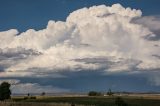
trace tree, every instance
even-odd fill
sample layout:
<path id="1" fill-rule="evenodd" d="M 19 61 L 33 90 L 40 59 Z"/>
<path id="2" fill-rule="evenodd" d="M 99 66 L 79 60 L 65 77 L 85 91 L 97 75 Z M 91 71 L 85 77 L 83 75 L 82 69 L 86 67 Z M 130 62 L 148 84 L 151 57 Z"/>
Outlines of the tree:
<path id="1" fill-rule="evenodd" d="M 42 91 L 41 96 L 45 96 L 45 94 L 47 93 L 43 92 Z"/>
<path id="2" fill-rule="evenodd" d="M 109 89 L 107 93 L 107 95 L 112 96 L 113 96 L 114 93 L 110 90 L 112 89 Z"/>
<path id="3" fill-rule="evenodd" d="M 0 86 L 0 100 L 2 101 L 8 99 L 12 98 L 11 97 L 11 92 L 10 87 L 11 85 L 7 82 L 2 82 Z"/>
<path id="4" fill-rule="evenodd" d="M 27 95 L 29 98 L 30 94 L 30 93 L 28 93 Z"/>

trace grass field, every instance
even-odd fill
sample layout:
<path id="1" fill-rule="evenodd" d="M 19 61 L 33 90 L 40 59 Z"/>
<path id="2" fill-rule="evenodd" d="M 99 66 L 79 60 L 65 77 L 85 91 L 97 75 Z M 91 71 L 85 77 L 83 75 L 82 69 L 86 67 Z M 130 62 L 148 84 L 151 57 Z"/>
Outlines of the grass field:
<path id="1" fill-rule="evenodd" d="M 0 106 L 71 106 L 71 104 L 67 103 L 43 103 L 29 102 L 0 102 Z M 78 106 L 86 106 L 84 105 L 75 105 Z"/>
<path id="2" fill-rule="evenodd" d="M 13 105 L 8 105 L 11 106 L 71 106 L 71 102 L 72 103 L 76 104 L 76 106 L 108 106 L 118 106 L 114 104 L 117 97 L 103 97 L 105 96 L 97 97 L 90 97 L 86 96 L 82 97 L 51 97 L 43 96 L 45 97 L 37 96 L 36 99 L 24 99 L 24 97 L 13 97 L 12 100 L 16 103 Z M 121 106 L 160 106 L 160 99 L 159 97 L 155 98 L 147 97 L 127 96 L 123 96 L 121 97 L 123 100 L 127 105 L 118 105 Z M 7 105 L 0 105 L 1 106 L 9 106 Z M 29 105 L 27 104 L 32 103 Z"/>

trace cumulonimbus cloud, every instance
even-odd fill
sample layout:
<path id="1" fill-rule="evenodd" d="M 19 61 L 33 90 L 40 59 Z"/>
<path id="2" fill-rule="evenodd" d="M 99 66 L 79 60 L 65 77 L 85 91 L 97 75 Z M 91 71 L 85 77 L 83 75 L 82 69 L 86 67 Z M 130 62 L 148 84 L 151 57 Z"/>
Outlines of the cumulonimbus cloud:
<path id="1" fill-rule="evenodd" d="M 106 71 L 114 72 L 121 71 L 128 71 L 134 69 L 145 70 L 149 70 L 156 69 L 160 68 L 160 61 L 159 57 L 160 49 L 160 40 L 151 40 L 147 38 L 155 38 L 158 36 L 151 27 L 143 24 L 148 18 L 144 18 L 141 11 L 139 10 L 129 8 L 125 8 L 119 4 L 115 4 L 111 6 L 100 5 L 87 8 L 83 8 L 75 11 L 70 14 L 67 18 L 65 22 L 59 21 L 49 21 L 47 27 L 44 29 L 37 31 L 30 29 L 25 32 L 19 34 L 19 33 L 16 29 L 12 29 L 7 31 L 0 32 L 0 54 L 4 54 L 0 56 L 0 65 L 2 69 L 0 76 L 14 75 L 16 73 L 23 74 L 22 76 L 28 75 L 30 73 L 34 74 L 45 73 L 57 72 L 65 70 L 77 71 L 84 70 L 94 70 L 103 69 Z M 160 23 L 158 20 L 157 23 Z"/>

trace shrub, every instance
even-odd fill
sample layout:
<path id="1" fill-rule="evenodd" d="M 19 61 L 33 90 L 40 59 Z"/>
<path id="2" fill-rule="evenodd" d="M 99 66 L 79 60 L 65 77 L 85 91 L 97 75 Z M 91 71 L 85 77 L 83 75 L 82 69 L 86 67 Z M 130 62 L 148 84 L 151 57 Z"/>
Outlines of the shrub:
<path id="1" fill-rule="evenodd" d="M 31 96 L 30 99 L 36 99 L 36 97 L 35 96 Z"/>
<path id="2" fill-rule="evenodd" d="M 28 97 L 24 97 L 24 100 L 28 99 Z"/>
<path id="3" fill-rule="evenodd" d="M 88 96 L 100 96 L 103 95 L 99 92 L 94 91 L 90 91 L 88 94 Z"/>

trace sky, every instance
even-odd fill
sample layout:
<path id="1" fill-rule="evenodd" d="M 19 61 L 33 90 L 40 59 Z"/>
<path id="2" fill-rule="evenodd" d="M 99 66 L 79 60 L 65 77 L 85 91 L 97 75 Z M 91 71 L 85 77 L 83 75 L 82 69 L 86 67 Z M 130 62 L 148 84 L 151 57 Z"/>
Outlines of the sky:
<path id="1" fill-rule="evenodd" d="M 87 92 L 93 90 L 105 92 L 110 88 L 114 91 L 143 92 L 160 92 L 160 22 L 160 8 L 158 4 L 160 4 L 160 0 L 0 0 L 0 78 L 0 83 L 6 81 L 12 84 L 11 88 L 12 92 L 17 94 L 38 93 L 44 92 L 49 93 L 80 92 Z"/>
<path id="2" fill-rule="evenodd" d="M 117 3 L 119 3 L 126 7 L 132 7 L 130 8 L 140 9 L 143 11 L 143 15 L 159 15 L 160 13 L 160 11 L 158 11 L 160 8 L 159 3 L 160 5 L 160 1 L 158 0 L 37 0 L 10 0 L 0 0 L 0 11 L 1 15 L 0 20 L 0 31 L 12 29 L 14 28 L 19 30 L 21 32 L 25 31 L 28 29 L 35 29 L 37 30 L 45 28 L 49 20 L 59 20 L 63 21 L 67 19 L 65 18 L 72 12 L 78 9 L 85 7 L 89 7 L 95 5 L 102 5 L 100 4 L 111 5 Z"/>

